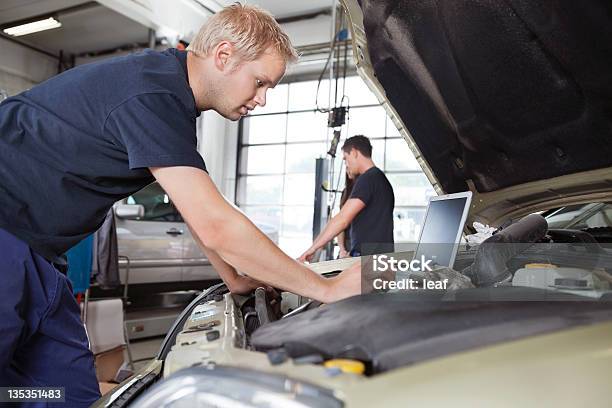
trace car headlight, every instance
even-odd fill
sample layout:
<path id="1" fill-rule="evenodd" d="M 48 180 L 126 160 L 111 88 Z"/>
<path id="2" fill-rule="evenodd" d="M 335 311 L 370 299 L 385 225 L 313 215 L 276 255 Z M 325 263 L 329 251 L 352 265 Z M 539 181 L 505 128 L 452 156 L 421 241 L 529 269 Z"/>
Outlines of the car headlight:
<path id="1" fill-rule="evenodd" d="M 330 390 L 317 386 L 288 378 L 283 376 L 230 367 L 207 366 L 189 368 L 178 372 L 157 384 L 148 392 L 135 402 L 134 407 L 139 408 L 149 408 L 170 407 L 174 408 L 211 407 L 244 407 L 297 408 L 310 407 L 331 408 L 342 407 L 343 403 L 334 397 Z"/>

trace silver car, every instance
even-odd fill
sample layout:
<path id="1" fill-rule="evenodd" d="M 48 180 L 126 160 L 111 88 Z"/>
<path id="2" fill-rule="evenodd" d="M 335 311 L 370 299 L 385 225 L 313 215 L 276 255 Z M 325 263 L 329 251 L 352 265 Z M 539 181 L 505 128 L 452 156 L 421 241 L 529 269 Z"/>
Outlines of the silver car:
<path id="1" fill-rule="evenodd" d="M 119 255 L 128 258 L 130 266 L 129 285 L 147 284 L 162 284 L 193 283 L 218 280 L 219 277 L 194 239 L 189 229 L 167 194 L 158 183 L 152 183 L 138 192 L 119 202 L 114 206 L 116 221 Z M 256 224 L 273 242 L 278 243 L 278 230 L 268 225 Z M 121 281 L 125 283 L 127 260 L 123 258 L 120 262 Z"/>

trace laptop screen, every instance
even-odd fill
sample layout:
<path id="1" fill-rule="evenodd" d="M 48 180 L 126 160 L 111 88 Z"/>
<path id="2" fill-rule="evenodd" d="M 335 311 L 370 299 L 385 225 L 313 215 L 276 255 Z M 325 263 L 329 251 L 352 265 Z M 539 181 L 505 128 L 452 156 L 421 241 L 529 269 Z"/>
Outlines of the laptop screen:
<path id="1" fill-rule="evenodd" d="M 430 202 L 428 208 L 424 222 L 415 258 L 425 255 L 427 259 L 432 259 L 432 263 L 436 265 L 452 267 L 455 257 L 471 199 L 471 192 L 433 198 Z"/>

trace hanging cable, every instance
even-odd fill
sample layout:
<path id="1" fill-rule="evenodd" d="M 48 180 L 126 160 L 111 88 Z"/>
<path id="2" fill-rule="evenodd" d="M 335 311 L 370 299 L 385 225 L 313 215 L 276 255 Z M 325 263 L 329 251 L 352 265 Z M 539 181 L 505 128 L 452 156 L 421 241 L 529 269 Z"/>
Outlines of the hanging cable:
<path id="1" fill-rule="evenodd" d="M 316 111 L 321 113 L 325 113 L 329 112 L 329 108 L 325 109 L 323 109 L 319 108 L 318 102 L 318 98 L 320 86 L 322 81 L 322 79 L 326 71 L 333 54 L 334 53 L 330 52 L 327 59 L 323 69 L 320 74 L 318 80 L 316 94 L 316 101 L 315 105 L 316 107 Z"/>
<path id="2" fill-rule="evenodd" d="M 348 96 L 345 91 L 346 87 L 346 77 L 348 62 L 348 34 L 346 41 L 345 39 L 344 48 L 343 73 L 342 76 L 343 80 L 342 91 L 342 97 L 340 103 L 341 107 L 343 103 L 345 98 L 347 99 L 347 107 L 350 101 L 348 101 Z"/>
<path id="3" fill-rule="evenodd" d="M 331 36 L 328 55 L 326 61 L 317 81 L 317 86 L 315 98 L 315 107 L 316 111 L 321 113 L 325 113 L 329 112 L 329 107 L 325 109 L 320 108 L 318 102 L 318 97 L 321 83 L 329 65 L 330 60 L 333 58 L 333 51 L 335 47 L 337 35 L 336 9 L 336 1 L 332 0 L 332 19 L 335 21 L 332 21 L 333 27 L 331 31 Z"/>

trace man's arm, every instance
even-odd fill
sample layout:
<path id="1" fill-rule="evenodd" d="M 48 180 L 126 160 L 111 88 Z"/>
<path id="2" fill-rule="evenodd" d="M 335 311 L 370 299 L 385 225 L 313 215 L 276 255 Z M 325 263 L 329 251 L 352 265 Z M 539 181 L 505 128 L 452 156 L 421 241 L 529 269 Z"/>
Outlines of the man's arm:
<path id="1" fill-rule="evenodd" d="M 336 238 L 337 238 L 339 250 L 339 258 L 344 258 L 348 256 L 349 254 L 347 249 L 345 245 L 346 237 L 346 229 L 344 229 L 338 234 Z"/>
<path id="2" fill-rule="evenodd" d="M 249 277 L 238 274 L 234 267 L 223 260 L 219 254 L 209 248 L 205 247 L 191 227 L 187 224 L 191 232 L 194 239 L 198 244 L 210 262 L 230 291 L 230 292 L 238 294 L 246 294 L 259 287 L 266 287 L 265 284 Z"/>
<path id="3" fill-rule="evenodd" d="M 358 273 L 353 270 L 331 279 L 327 279 L 315 273 L 286 255 L 242 213 L 226 201 L 216 188 L 207 173 L 199 169 L 191 167 L 164 167 L 149 169 L 170 197 L 203 246 L 216 252 L 224 260 L 238 270 L 245 271 L 253 278 L 275 287 L 325 302 L 330 302 L 360 293 L 360 282 Z"/>
<path id="4" fill-rule="evenodd" d="M 316 251 L 326 244 L 342 231 L 344 231 L 350 224 L 355 217 L 365 208 L 365 203 L 360 199 L 356 198 L 352 198 L 347 200 L 338 214 L 329 221 L 322 232 L 316 238 L 310 248 L 303 253 L 298 259 L 301 262 L 309 261 Z"/>

